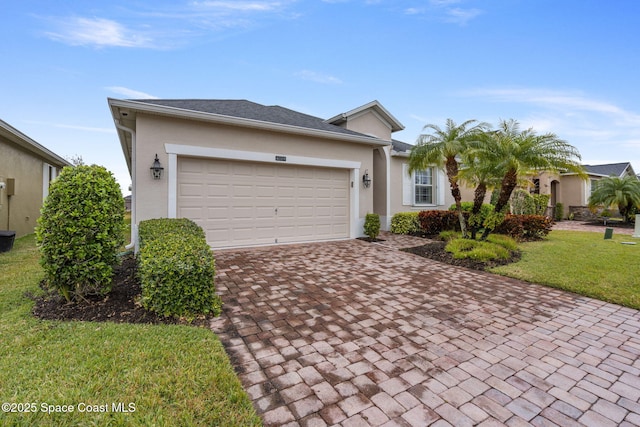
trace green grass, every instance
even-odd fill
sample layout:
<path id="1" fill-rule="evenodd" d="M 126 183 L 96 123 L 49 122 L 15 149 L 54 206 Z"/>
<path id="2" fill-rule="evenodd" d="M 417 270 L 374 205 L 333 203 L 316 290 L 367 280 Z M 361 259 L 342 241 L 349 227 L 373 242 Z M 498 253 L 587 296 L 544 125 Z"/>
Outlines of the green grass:
<path id="1" fill-rule="evenodd" d="M 601 233 L 565 231 L 556 230 L 550 233 L 547 240 L 521 244 L 522 257 L 519 262 L 490 269 L 495 273 L 574 292 L 583 295 L 633 308 L 640 309 L 640 240 L 627 236 L 614 234 L 614 239 L 604 240 Z M 635 241 L 638 245 L 625 245 L 620 242 Z"/>
<path id="2" fill-rule="evenodd" d="M 30 316 L 33 303 L 24 292 L 38 293 L 42 271 L 38 263 L 39 255 L 32 235 L 16 240 L 13 250 L 0 256 L 0 401 L 16 403 L 34 403 L 38 412 L 25 414 L 0 412 L 0 425 L 5 426 L 108 426 L 143 425 L 166 426 L 260 426 L 261 422 L 241 386 L 217 337 L 209 329 L 169 325 L 140 325 L 80 322 L 41 321 Z M 74 413 L 42 413 L 42 404 L 53 405 L 74 405 Z M 105 405 L 110 411 L 102 413 L 79 412 L 80 404 Z M 135 412 L 117 413 L 112 411 L 112 403 L 135 404 Z"/>

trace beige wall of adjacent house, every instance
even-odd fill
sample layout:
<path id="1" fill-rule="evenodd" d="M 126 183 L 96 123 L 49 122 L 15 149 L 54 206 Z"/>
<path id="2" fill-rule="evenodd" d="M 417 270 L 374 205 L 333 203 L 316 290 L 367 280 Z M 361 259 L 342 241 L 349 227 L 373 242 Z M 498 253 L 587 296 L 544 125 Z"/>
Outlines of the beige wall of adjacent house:
<path id="1" fill-rule="evenodd" d="M 560 180 L 560 188 L 561 198 L 557 200 L 563 203 L 567 211 L 570 206 L 586 206 L 588 203 L 588 197 L 590 193 L 590 187 L 591 189 L 590 181 L 585 181 L 579 177 L 574 175 L 564 175 Z"/>
<path id="2" fill-rule="evenodd" d="M 373 188 L 364 189 L 362 183 L 362 175 L 368 168 L 369 174 L 373 174 L 373 147 L 368 145 L 328 139 L 251 129 L 196 121 L 155 116 L 139 113 L 137 117 L 136 132 L 136 164 L 137 174 L 135 182 L 137 222 L 151 218 L 168 217 L 168 156 L 165 151 L 165 144 L 177 144 L 228 149 L 241 151 L 271 153 L 275 155 L 310 157 L 361 162 L 360 175 L 354 184 L 359 186 L 359 216 L 363 219 L 367 212 L 373 212 Z M 163 178 L 157 181 L 152 179 L 149 169 L 156 154 L 165 169 Z"/>
<path id="3" fill-rule="evenodd" d="M 43 202 L 43 161 L 32 154 L 20 148 L 11 142 L 0 139 L 0 182 L 7 182 L 8 177 L 15 179 L 15 195 L 9 196 L 6 188 L 0 190 L 0 229 L 16 231 L 16 238 L 33 232 Z"/>

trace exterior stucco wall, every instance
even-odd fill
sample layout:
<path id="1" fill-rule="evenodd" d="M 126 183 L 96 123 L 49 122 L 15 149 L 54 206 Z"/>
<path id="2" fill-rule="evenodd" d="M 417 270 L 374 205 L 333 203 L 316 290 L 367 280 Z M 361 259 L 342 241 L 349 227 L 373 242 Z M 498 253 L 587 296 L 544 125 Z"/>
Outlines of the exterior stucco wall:
<path id="1" fill-rule="evenodd" d="M 366 111 L 350 117 L 344 126 L 345 128 L 353 131 L 362 133 L 367 135 L 371 135 L 384 140 L 391 141 L 391 127 L 378 115 L 372 111 Z"/>
<path id="2" fill-rule="evenodd" d="M 584 181 L 576 176 L 562 176 L 560 180 L 560 191 L 561 197 L 557 200 L 564 204 L 566 210 L 571 206 L 586 206 L 588 201 L 587 199 L 589 194 L 590 184 L 588 181 Z"/>
<path id="3" fill-rule="evenodd" d="M 0 139 L 0 182 L 6 182 L 8 178 L 15 178 L 15 195 L 9 197 L 6 189 L 0 190 L 0 229 L 16 231 L 16 238 L 33 232 L 39 215 L 43 200 L 43 160 L 24 150 L 7 140 Z"/>
<path id="4" fill-rule="evenodd" d="M 449 190 L 448 183 L 445 176 L 437 180 L 436 196 L 440 192 L 443 196 L 444 204 L 440 199 L 438 204 L 425 206 L 405 205 L 403 202 L 403 164 L 407 164 L 407 158 L 398 156 L 392 156 L 390 164 L 390 216 L 399 212 L 404 212 L 428 210 L 446 210 L 453 203 L 453 199 Z M 439 199 L 441 197 L 435 196 Z"/>
<path id="5" fill-rule="evenodd" d="M 136 198 L 136 222 L 152 218 L 167 217 L 169 208 L 167 171 L 169 161 L 164 144 L 175 144 L 253 152 L 271 153 L 284 156 L 301 156 L 313 158 L 354 161 L 361 162 L 359 177 L 352 185 L 359 185 L 359 216 L 363 222 L 367 212 L 373 212 L 373 188 L 363 188 L 362 176 L 367 169 L 373 175 L 373 147 L 368 145 L 274 132 L 181 119 L 163 117 L 139 113 L 137 117 L 135 154 L 137 175 L 134 181 Z M 161 180 L 153 180 L 149 171 L 156 153 L 165 170 Z"/>

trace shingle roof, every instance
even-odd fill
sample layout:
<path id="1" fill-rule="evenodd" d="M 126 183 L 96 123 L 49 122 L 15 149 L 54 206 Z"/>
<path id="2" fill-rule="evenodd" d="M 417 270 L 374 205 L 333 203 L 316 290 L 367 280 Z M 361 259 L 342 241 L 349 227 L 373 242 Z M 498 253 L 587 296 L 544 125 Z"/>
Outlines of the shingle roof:
<path id="1" fill-rule="evenodd" d="M 399 152 L 409 152 L 413 147 L 413 145 L 400 141 L 396 140 L 392 140 L 392 147 L 394 151 Z"/>
<path id="2" fill-rule="evenodd" d="M 364 134 L 348 130 L 338 126 L 327 123 L 324 119 L 302 113 L 279 106 L 266 106 L 246 100 L 212 100 L 190 99 L 137 99 L 132 101 L 208 113 L 287 125 L 357 136 L 369 136 Z"/>
<path id="3" fill-rule="evenodd" d="M 630 166 L 629 161 L 624 163 L 607 164 L 599 165 L 584 165 L 585 170 L 589 173 L 598 175 L 607 176 L 612 176 L 621 177 Z"/>

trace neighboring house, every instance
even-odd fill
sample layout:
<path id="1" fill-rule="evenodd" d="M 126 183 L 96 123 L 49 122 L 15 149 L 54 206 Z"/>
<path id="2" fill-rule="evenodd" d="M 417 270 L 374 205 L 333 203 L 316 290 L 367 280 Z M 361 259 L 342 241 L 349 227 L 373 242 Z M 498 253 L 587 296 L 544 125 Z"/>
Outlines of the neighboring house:
<path id="1" fill-rule="evenodd" d="M 109 99 L 108 101 L 132 180 L 132 240 L 136 241 L 137 226 L 141 220 L 162 217 L 188 217 L 202 226 L 212 247 L 218 248 L 354 238 L 363 235 L 364 217 L 373 211 L 381 216 L 383 229 L 387 229 L 392 215 L 397 212 L 448 207 L 443 171 L 432 169 L 409 176 L 406 172 L 409 145 L 391 139 L 393 133 L 404 128 L 377 100 L 326 120 L 278 106 L 266 106 L 244 100 L 131 100 Z M 150 173 L 157 155 L 162 175 Z"/>
<path id="2" fill-rule="evenodd" d="M 557 203 L 562 203 L 564 206 L 564 216 L 566 217 L 571 213 L 585 219 L 591 216 L 588 209 L 588 204 L 590 196 L 594 188 L 594 184 L 600 179 L 611 176 L 621 177 L 628 176 L 635 176 L 635 173 L 630 163 L 621 163 L 597 165 L 583 165 L 587 176 L 586 180 L 573 173 L 551 174 L 545 172 L 540 174 L 532 179 L 532 184 L 530 189 L 531 193 L 546 194 L 550 194 L 550 208 L 554 209 Z"/>
<path id="3" fill-rule="evenodd" d="M 17 237 L 35 232 L 36 221 L 39 216 L 43 201 L 48 194 L 50 183 L 64 166 L 71 166 L 69 162 L 41 145 L 0 119 L 0 229 L 15 231 Z"/>

